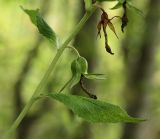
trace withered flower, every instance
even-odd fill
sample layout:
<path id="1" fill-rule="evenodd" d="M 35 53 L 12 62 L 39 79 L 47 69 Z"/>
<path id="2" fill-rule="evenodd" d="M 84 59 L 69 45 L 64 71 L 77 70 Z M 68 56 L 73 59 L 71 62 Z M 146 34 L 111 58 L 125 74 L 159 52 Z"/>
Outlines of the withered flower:
<path id="1" fill-rule="evenodd" d="M 109 45 L 108 44 L 108 38 L 106 30 L 107 24 L 112 31 L 113 31 L 117 38 L 119 37 L 117 35 L 115 29 L 111 21 L 113 19 L 116 17 L 119 18 L 119 16 L 115 16 L 110 19 L 108 18 L 108 14 L 103 10 L 105 9 L 100 8 L 102 12 L 101 19 L 98 24 L 97 26 L 98 32 L 97 37 L 99 35 L 101 39 L 101 28 L 103 28 L 103 31 L 105 39 L 105 47 L 107 52 L 113 55 L 114 54 L 111 49 Z"/>
<path id="2" fill-rule="evenodd" d="M 126 5 L 126 1 L 125 1 L 122 6 L 123 6 L 124 13 L 123 14 L 122 19 L 121 17 L 122 22 L 121 29 L 123 33 L 124 31 L 125 26 L 126 27 L 128 23 L 127 10 Z"/>

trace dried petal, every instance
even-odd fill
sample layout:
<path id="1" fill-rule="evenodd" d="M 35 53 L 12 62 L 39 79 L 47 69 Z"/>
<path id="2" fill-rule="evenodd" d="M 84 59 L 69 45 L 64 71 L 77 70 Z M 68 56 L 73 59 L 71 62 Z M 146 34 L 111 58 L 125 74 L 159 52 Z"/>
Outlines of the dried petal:
<path id="1" fill-rule="evenodd" d="M 114 55 L 114 54 L 111 49 L 109 45 L 107 43 L 105 46 L 107 52 L 113 55 Z"/>
<path id="2" fill-rule="evenodd" d="M 101 25 L 102 25 L 101 21 L 100 21 L 97 26 L 98 31 L 97 36 L 100 36 L 101 39 Z"/>
<path id="3" fill-rule="evenodd" d="M 117 38 L 119 37 L 117 35 L 115 29 L 112 23 L 109 21 L 108 24 L 109 28 L 113 31 Z"/>
<path id="4" fill-rule="evenodd" d="M 107 52 L 113 55 L 114 54 L 111 49 L 109 45 L 108 44 L 108 38 L 107 33 L 104 26 L 103 25 L 103 29 L 105 40 L 105 47 Z"/>
<path id="5" fill-rule="evenodd" d="M 101 19 L 102 21 L 106 19 L 107 21 L 108 19 L 108 15 L 104 10 L 101 16 Z"/>
<path id="6" fill-rule="evenodd" d="M 122 32 L 124 32 L 124 28 L 127 26 L 128 22 L 128 18 L 126 14 L 125 12 L 122 18 L 122 23 L 121 28 Z"/>
<path id="7" fill-rule="evenodd" d="M 107 25 L 109 20 L 104 19 L 106 20 L 103 21 L 103 25 L 106 30 Z"/>

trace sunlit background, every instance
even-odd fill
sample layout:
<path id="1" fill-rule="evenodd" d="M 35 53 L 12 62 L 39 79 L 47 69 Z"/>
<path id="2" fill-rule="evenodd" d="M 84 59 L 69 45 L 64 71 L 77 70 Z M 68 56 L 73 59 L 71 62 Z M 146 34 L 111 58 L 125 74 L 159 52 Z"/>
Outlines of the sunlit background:
<path id="1" fill-rule="evenodd" d="M 14 139 L 160 139 L 160 76 L 160 43 L 159 39 L 160 33 L 160 0 L 132 0 L 134 6 L 143 11 L 143 17 L 132 9 L 128 10 L 129 22 L 124 34 L 121 31 L 121 23 L 119 19 L 114 19 L 113 23 L 119 38 L 118 40 L 114 33 L 107 28 L 109 44 L 115 54 L 111 55 L 105 51 L 104 39 L 103 34 L 101 39 L 97 38 L 97 25 L 100 18 L 101 11 L 97 10 L 71 44 L 77 48 L 82 56 L 88 60 L 90 73 L 101 73 L 106 74 L 107 79 L 98 81 L 86 80 L 86 85 L 89 90 L 97 95 L 98 99 L 114 104 L 118 105 L 127 110 L 129 114 L 135 117 L 141 117 L 147 119 L 147 121 L 139 124 L 111 124 L 107 123 L 95 124 L 87 122 L 73 114 L 69 109 L 59 102 L 48 99 L 36 102 L 16 132 Z M 39 82 L 42 78 L 57 50 L 50 42 L 40 35 L 35 27 L 30 21 L 27 15 L 21 10 L 20 6 L 30 9 L 35 9 L 39 8 L 44 18 L 56 33 L 60 41 L 63 42 L 74 28 L 85 12 L 83 0 L 0 0 L 0 135 L 7 131 L 20 111 L 30 98 Z M 59 60 L 54 72 L 51 76 L 46 86 L 43 90 L 45 92 L 56 92 L 70 79 L 71 75 L 70 64 L 76 57 L 75 53 L 67 48 Z M 115 10 L 110 10 L 117 2 L 105 2 L 101 4 L 106 10 L 110 18 L 116 15 L 122 16 L 123 12 L 122 8 Z M 72 90 L 65 90 L 64 93 L 71 93 L 88 97 L 77 84 Z"/>

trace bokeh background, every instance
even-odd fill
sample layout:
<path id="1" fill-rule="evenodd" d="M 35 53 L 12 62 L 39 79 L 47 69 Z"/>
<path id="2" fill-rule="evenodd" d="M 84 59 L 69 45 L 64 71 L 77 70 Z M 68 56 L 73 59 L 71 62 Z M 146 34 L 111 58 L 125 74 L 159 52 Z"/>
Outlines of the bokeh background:
<path id="1" fill-rule="evenodd" d="M 103 81 L 90 81 L 86 80 L 86 86 L 94 93 L 98 96 L 98 99 L 118 105 L 127 110 L 129 114 L 136 117 L 140 117 L 148 119 L 146 122 L 135 124 L 125 124 L 121 123 L 115 124 L 104 123 L 100 124 L 95 124 L 89 123 L 76 116 L 61 103 L 48 99 L 40 101 L 33 105 L 30 111 L 17 130 L 14 138 L 17 139 L 160 139 L 160 57 L 160 43 L 159 39 L 160 35 L 160 0 L 133 0 L 133 5 L 142 10 L 144 15 L 143 17 L 138 14 L 132 9 L 128 11 L 129 22 L 124 34 L 121 31 L 120 27 L 121 23 L 118 19 L 113 20 L 119 39 L 108 29 L 109 43 L 115 55 L 113 56 L 105 52 L 104 44 L 104 37 L 97 39 L 97 24 L 100 17 L 100 11 L 97 10 L 81 31 L 74 39 L 71 44 L 75 46 L 79 51 L 81 55 L 87 59 L 89 64 L 89 71 L 95 73 L 103 73 L 107 75 L 107 79 Z M 40 81 L 56 52 L 56 48 L 38 33 L 37 29 L 32 24 L 26 14 L 18 7 L 21 5 L 26 8 L 31 9 L 39 8 L 44 18 L 57 34 L 62 42 L 74 28 L 85 12 L 83 0 L 0 0 L 0 136 L 8 129 L 23 107 L 28 101 L 37 85 Z M 76 58 L 75 54 L 70 50 L 66 48 L 65 52 L 58 62 L 55 70 L 43 91 L 48 92 L 57 92 L 71 76 L 70 65 L 72 60 Z M 110 17 L 117 15 L 122 16 L 122 9 L 114 10 L 109 10 L 116 2 L 102 3 Z M 78 85 L 71 90 L 65 92 L 75 94 L 76 91 L 81 95 L 85 95 Z"/>

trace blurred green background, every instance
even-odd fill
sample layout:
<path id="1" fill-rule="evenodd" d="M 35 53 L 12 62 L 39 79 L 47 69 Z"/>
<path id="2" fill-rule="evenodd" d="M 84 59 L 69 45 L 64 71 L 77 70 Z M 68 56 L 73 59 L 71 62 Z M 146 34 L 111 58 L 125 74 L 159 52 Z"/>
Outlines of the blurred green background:
<path id="1" fill-rule="evenodd" d="M 137 117 L 142 117 L 148 119 L 146 122 L 135 124 L 108 124 L 110 123 L 96 124 L 89 123 L 75 115 L 61 103 L 48 99 L 39 101 L 34 105 L 17 130 L 14 138 L 17 139 L 160 139 L 160 88 L 160 43 L 159 39 L 160 33 L 160 0 L 133 0 L 134 7 L 135 6 L 143 11 L 144 17 L 141 16 L 132 9 L 128 10 L 129 23 L 123 35 L 120 28 L 121 23 L 118 19 L 113 21 L 119 38 L 118 40 L 112 31 L 107 29 L 109 40 L 109 44 L 115 54 L 114 57 L 106 52 L 104 46 L 104 37 L 97 39 L 97 24 L 100 19 L 100 12 L 98 9 L 85 26 L 75 38 L 72 43 L 79 51 L 81 55 L 87 59 L 89 63 L 89 71 L 96 73 L 103 73 L 107 75 L 106 81 L 90 81 L 86 80 L 86 86 L 94 93 L 98 96 L 98 99 L 118 105 L 127 110 L 130 115 Z M 0 136 L 8 129 L 23 107 L 28 101 L 37 85 L 40 81 L 56 52 L 56 48 L 38 33 L 37 29 L 33 26 L 28 17 L 19 7 L 21 5 L 26 8 L 31 9 L 39 8 L 44 18 L 57 34 L 62 42 L 68 36 L 85 12 L 83 0 L 4 0 L 0 0 Z M 71 50 L 67 49 L 59 61 L 54 72 L 43 91 L 48 92 L 57 92 L 71 76 L 70 65 L 72 60 L 76 58 L 75 54 Z M 117 15 L 122 16 L 122 9 L 114 10 L 109 10 L 116 2 L 107 2 L 102 4 L 105 8 L 110 17 Z M 79 92 L 79 95 L 85 95 L 78 85 L 71 90 L 66 90 L 66 92 L 71 93 Z"/>

